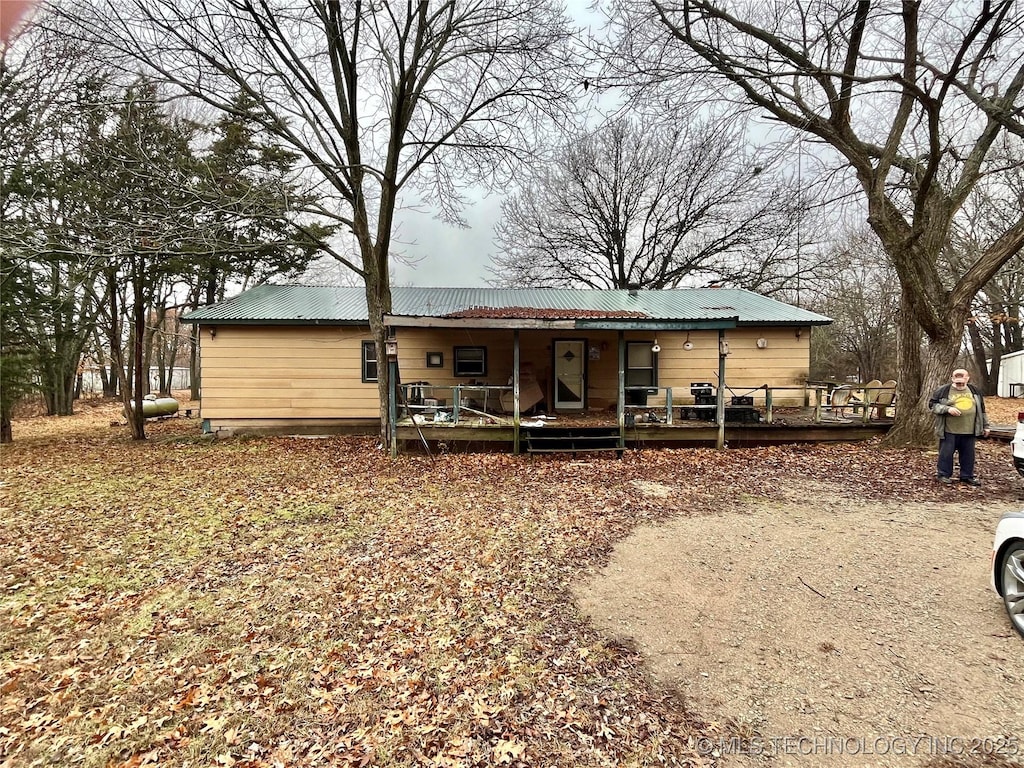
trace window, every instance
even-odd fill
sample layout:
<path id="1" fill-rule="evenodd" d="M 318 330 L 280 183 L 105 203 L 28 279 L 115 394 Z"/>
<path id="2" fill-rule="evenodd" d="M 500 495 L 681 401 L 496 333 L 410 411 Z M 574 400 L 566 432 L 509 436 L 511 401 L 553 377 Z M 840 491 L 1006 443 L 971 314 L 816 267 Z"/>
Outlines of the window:
<path id="1" fill-rule="evenodd" d="M 454 375 L 462 377 L 485 376 L 487 371 L 486 347 L 454 347 Z"/>
<path id="2" fill-rule="evenodd" d="M 653 342 L 626 342 L 626 360 L 625 387 L 637 387 L 641 386 L 652 387 L 657 386 L 657 354 L 652 351 Z"/>
<path id="3" fill-rule="evenodd" d="M 362 382 L 378 382 L 378 367 L 375 341 L 362 341 Z"/>

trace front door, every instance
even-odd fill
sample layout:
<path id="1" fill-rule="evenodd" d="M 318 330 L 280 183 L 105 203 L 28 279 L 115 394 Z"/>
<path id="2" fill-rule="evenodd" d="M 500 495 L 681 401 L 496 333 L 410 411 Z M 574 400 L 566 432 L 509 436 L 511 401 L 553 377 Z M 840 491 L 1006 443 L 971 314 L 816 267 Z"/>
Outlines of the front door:
<path id="1" fill-rule="evenodd" d="M 586 340 L 559 340 L 554 342 L 554 361 L 555 379 L 554 406 L 556 410 L 582 410 L 584 406 L 585 385 L 586 349 Z"/>

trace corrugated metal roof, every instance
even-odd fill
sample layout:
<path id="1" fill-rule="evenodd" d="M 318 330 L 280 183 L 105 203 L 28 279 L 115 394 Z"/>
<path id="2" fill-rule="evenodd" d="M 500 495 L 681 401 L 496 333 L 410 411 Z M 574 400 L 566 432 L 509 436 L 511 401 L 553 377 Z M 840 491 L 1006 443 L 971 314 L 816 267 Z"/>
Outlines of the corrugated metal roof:
<path id="1" fill-rule="evenodd" d="M 366 323 L 368 318 L 365 295 L 362 288 L 285 285 L 261 285 L 222 302 L 197 309 L 181 318 L 187 322 L 286 322 L 300 324 L 315 322 L 337 322 Z"/>
<path id="2" fill-rule="evenodd" d="M 657 320 L 701 320 L 738 318 L 739 324 L 823 324 L 831 322 L 827 317 L 743 289 L 709 288 L 628 291 L 619 290 L 453 288 L 392 288 L 393 315 L 411 317 L 443 317 L 468 313 L 476 317 L 500 317 L 503 309 L 515 308 L 516 318 L 525 318 L 524 309 L 536 308 L 536 319 L 549 318 L 554 310 L 561 317 L 572 317 L 573 311 L 579 311 L 579 317 L 645 317 Z M 360 324 L 368 322 L 364 289 L 360 287 L 323 287 L 288 285 L 263 285 L 244 292 L 229 300 L 193 311 L 184 317 L 184 321 L 197 323 Z"/>

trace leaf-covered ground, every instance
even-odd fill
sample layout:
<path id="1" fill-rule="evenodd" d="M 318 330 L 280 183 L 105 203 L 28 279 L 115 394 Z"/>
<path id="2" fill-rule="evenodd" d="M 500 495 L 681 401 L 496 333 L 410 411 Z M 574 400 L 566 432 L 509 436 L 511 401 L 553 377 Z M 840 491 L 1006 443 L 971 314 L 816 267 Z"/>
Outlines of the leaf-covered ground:
<path id="1" fill-rule="evenodd" d="M 0 537 L 0 761 L 5 765 L 284 765 L 615 765 L 702 764 L 694 739 L 724 726 L 703 721 L 650 683 L 638 654 L 602 640 L 580 616 L 567 587 L 585 566 L 597 564 L 634 526 L 672 516 L 705 514 L 807 478 L 848 482 L 850 494 L 889 499 L 947 499 L 953 494 L 1016 498 L 1019 490 L 1005 444 L 984 444 L 979 451 L 983 489 L 941 487 L 932 481 L 934 456 L 916 451 L 884 451 L 875 445 L 793 446 L 743 450 L 643 450 L 615 458 L 534 458 L 489 453 L 384 458 L 368 438 L 199 440 L 197 421 L 180 419 L 149 425 L 150 441 L 132 444 L 114 411 L 100 408 L 66 419 L 26 419 L 15 423 L 16 443 L 3 447 Z M 648 482 L 670 490 L 663 495 L 647 492 Z"/>

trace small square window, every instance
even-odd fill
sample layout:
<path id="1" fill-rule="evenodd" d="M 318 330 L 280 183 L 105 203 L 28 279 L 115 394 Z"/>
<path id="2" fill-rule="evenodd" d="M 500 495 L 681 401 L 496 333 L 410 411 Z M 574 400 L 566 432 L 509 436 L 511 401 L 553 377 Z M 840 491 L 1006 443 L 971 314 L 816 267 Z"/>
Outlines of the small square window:
<path id="1" fill-rule="evenodd" d="M 444 366 L 444 358 L 442 352 L 426 352 L 426 366 L 430 368 L 440 368 Z"/>
<path id="2" fill-rule="evenodd" d="M 378 382 L 378 366 L 376 350 L 376 346 L 374 341 L 362 341 L 362 379 L 363 383 Z"/>
<path id="3" fill-rule="evenodd" d="M 454 347 L 454 375 L 461 377 L 485 376 L 487 372 L 487 356 L 485 347 Z"/>

